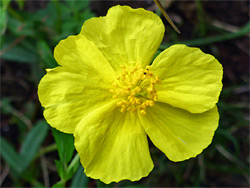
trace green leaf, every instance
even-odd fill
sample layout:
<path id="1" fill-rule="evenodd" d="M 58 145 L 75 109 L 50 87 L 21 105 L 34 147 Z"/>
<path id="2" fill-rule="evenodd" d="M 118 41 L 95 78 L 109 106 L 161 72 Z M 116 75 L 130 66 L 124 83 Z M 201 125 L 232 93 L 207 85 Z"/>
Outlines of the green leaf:
<path id="1" fill-rule="evenodd" d="M 6 114 L 8 114 L 11 108 L 11 103 L 9 99 L 7 98 L 2 98 L 0 102 L 0 105 L 1 113 Z"/>
<path id="2" fill-rule="evenodd" d="M 3 35 L 4 34 L 6 30 L 7 22 L 8 18 L 7 9 L 11 0 L 3 0 L 5 1 L 1 1 L 0 12 L 1 23 L 0 21 L 1 35 Z"/>
<path id="3" fill-rule="evenodd" d="M 54 188 L 64 188 L 65 186 L 64 187 L 65 183 L 65 182 L 60 181 L 58 182 L 51 187 Z"/>
<path id="4" fill-rule="evenodd" d="M 6 8 L 7 8 L 7 7 L 11 1 L 12 0 L 3 0 L 5 1 L 1 1 L 0 4 L 2 6 Z"/>
<path id="5" fill-rule="evenodd" d="M 106 184 L 99 180 L 96 180 L 97 186 L 98 188 L 102 188 L 107 187 L 108 188 L 109 187 L 113 187 L 114 185 L 114 183 Z"/>
<path id="6" fill-rule="evenodd" d="M 40 147 L 46 136 L 48 132 L 48 124 L 44 121 L 40 121 L 36 123 L 36 124 L 28 134 L 25 138 L 22 145 L 21 149 L 20 154 L 25 160 L 23 162 L 24 166 L 27 168 L 34 157 L 36 153 Z"/>
<path id="7" fill-rule="evenodd" d="M 43 20 L 43 24 L 49 29 L 55 30 L 55 25 L 54 25 L 56 18 L 57 15 L 56 15 L 54 3 L 53 3 L 50 1 L 48 2 L 46 7 L 42 9 L 40 9 L 33 13 L 33 19 L 39 21 Z"/>
<path id="8" fill-rule="evenodd" d="M 53 128 L 52 127 L 52 132 L 57 145 L 59 156 L 61 161 L 65 163 L 66 165 L 71 160 L 74 150 L 74 139 L 72 134 L 67 134 L 59 131 Z"/>
<path id="9" fill-rule="evenodd" d="M 24 165 L 23 161 L 24 161 L 16 152 L 12 145 L 7 142 L 3 137 L 0 137 L 1 148 L 0 151 L 1 155 L 6 162 L 14 172 L 20 175 L 20 174 L 23 170 L 24 169 Z"/>
<path id="10" fill-rule="evenodd" d="M 66 171 L 65 173 L 65 170 L 64 163 L 61 161 L 55 160 L 57 170 L 58 174 L 61 179 L 64 179 Z"/>
<path id="11" fill-rule="evenodd" d="M 79 157 L 79 155 L 77 154 L 72 161 L 68 167 L 67 166 L 65 162 L 61 161 L 55 160 L 57 171 L 62 182 L 66 182 L 67 180 L 71 179 L 73 175 L 74 175 L 80 164 Z"/>
<path id="12" fill-rule="evenodd" d="M 17 0 L 15 1 L 18 5 L 19 9 L 21 9 L 21 11 L 24 7 L 25 0 Z"/>
<path id="13" fill-rule="evenodd" d="M 22 43 L 22 42 L 12 47 L 4 53 L 3 54 L 1 57 L 3 59 L 11 61 L 26 63 L 37 63 L 37 54 L 33 53 L 35 52 L 27 48 L 27 46 L 26 42 Z M 17 41 L 19 39 L 17 39 L 14 41 L 13 42 L 13 38 L 16 38 L 15 36 L 11 35 L 5 39 L 7 40 L 3 46 L 3 50 L 7 48 Z"/>
<path id="14" fill-rule="evenodd" d="M 240 151 L 240 147 L 238 142 L 236 138 L 228 131 L 223 129 L 219 129 L 217 130 L 217 134 L 219 134 L 221 136 L 223 136 L 231 141 L 233 144 L 236 152 L 235 153 L 239 155 Z"/>
<path id="15" fill-rule="evenodd" d="M 3 54 L 1 57 L 6 60 L 19 62 L 26 63 L 36 63 L 37 61 L 33 54 L 31 53 L 30 53 L 24 49 L 20 47 L 14 46 L 16 47 L 14 47 L 10 50 Z"/>
<path id="16" fill-rule="evenodd" d="M 90 180 L 84 173 L 84 170 L 82 166 L 80 165 L 75 175 L 72 180 L 72 182 L 70 186 L 71 188 L 82 187 L 88 187 L 88 184 Z"/>
<path id="17" fill-rule="evenodd" d="M 66 180 L 66 181 L 72 178 L 73 174 L 74 175 L 80 164 L 79 157 L 79 155 L 77 154 L 72 161 L 68 167 L 66 171 L 66 175 L 64 176 L 64 180 Z"/>
<path id="18" fill-rule="evenodd" d="M 33 27 L 33 24 L 35 24 L 31 21 L 27 22 L 23 21 L 20 21 L 11 17 L 9 17 L 7 27 L 11 32 L 17 36 L 35 36 L 36 31 Z"/>
<path id="19" fill-rule="evenodd" d="M 215 36 L 208 37 L 195 39 L 186 41 L 181 41 L 177 43 L 179 44 L 185 44 L 189 46 L 200 46 L 215 43 L 230 40 L 238 38 L 248 34 L 250 30 L 250 23 L 247 23 L 247 24 L 240 28 L 237 32 L 231 33 L 220 34 Z M 176 44 L 176 42 L 172 43 L 173 42 L 165 44 L 164 43 L 159 46 L 159 50 L 164 50 L 172 45 Z"/>
<path id="20" fill-rule="evenodd" d="M 42 60 L 49 68 L 53 68 L 57 66 L 58 66 L 58 65 L 54 58 L 52 54 L 52 49 L 50 49 L 49 45 L 44 41 L 39 41 L 37 45 L 38 51 Z"/>
<path id="21" fill-rule="evenodd" d="M 69 1 L 65 1 L 65 5 L 69 8 L 74 11 L 78 11 L 83 9 L 88 8 L 90 2 L 88 1 L 90 0 L 86 0 L 80 3 L 80 4 L 76 1 L 78 0 L 73 0 Z"/>

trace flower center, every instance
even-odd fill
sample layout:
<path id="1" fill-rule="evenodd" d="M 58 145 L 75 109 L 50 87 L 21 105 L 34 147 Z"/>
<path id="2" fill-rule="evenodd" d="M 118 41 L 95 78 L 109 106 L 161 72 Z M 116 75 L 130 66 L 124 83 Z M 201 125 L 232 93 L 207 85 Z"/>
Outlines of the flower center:
<path id="1" fill-rule="evenodd" d="M 137 66 L 129 67 L 121 66 L 122 70 L 121 74 L 114 80 L 112 84 L 114 88 L 109 91 L 113 94 L 113 98 L 117 98 L 121 100 L 117 102 L 117 106 L 121 108 L 121 112 L 129 111 L 136 112 L 138 109 L 141 114 L 146 114 L 146 110 L 147 106 L 152 107 L 158 98 L 157 94 L 157 90 L 155 89 L 155 85 L 161 83 L 160 79 L 156 76 L 154 76 L 153 71 L 150 70 L 152 66 L 148 66 L 144 69 L 139 65 L 135 65 Z"/>

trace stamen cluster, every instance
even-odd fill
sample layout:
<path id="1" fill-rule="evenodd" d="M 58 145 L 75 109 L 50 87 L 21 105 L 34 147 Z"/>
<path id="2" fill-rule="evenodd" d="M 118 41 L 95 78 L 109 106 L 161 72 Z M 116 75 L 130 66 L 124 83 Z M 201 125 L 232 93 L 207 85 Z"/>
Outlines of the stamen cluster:
<path id="1" fill-rule="evenodd" d="M 129 111 L 136 112 L 138 109 L 141 114 L 146 114 L 146 107 L 148 106 L 152 107 L 158 98 L 157 94 L 157 90 L 155 89 L 155 85 L 161 83 L 160 79 L 156 76 L 154 76 L 153 71 L 150 70 L 152 66 L 148 66 L 144 69 L 139 65 L 134 66 L 130 67 L 121 66 L 122 70 L 121 74 L 112 84 L 114 88 L 109 91 L 113 94 L 113 98 L 117 98 L 121 99 L 117 104 L 118 107 L 121 107 L 121 112 Z"/>

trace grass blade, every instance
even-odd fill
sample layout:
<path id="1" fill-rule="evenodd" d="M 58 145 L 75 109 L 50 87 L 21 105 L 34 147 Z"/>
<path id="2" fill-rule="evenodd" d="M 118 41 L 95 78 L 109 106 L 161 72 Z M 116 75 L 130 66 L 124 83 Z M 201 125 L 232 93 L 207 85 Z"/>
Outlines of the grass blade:
<path id="1" fill-rule="evenodd" d="M 238 31 L 233 33 L 220 34 L 220 35 L 203 38 L 191 40 L 186 41 L 176 42 L 179 44 L 185 44 L 189 46 L 200 46 L 215 43 L 224 41 L 229 40 L 230 40 L 241 37 L 249 33 L 250 27 L 250 23 L 249 23 L 244 26 Z M 170 46 L 177 43 L 175 42 L 173 43 L 164 44 L 160 45 L 159 50 L 164 50 Z"/>

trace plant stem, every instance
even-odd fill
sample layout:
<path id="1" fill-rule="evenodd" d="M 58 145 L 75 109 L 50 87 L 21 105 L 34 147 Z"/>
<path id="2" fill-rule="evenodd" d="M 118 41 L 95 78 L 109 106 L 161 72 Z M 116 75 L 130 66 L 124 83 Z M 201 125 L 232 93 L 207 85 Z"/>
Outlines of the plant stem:
<path id="1" fill-rule="evenodd" d="M 34 159 L 36 159 L 45 154 L 53 151 L 57 150 L 57 145 L 55 144 L 51 144 L 53 145 L 50 145 L 46 147 L 41 149 L 36 155 Z"/>
<path id="2" fill-rule="evenodd" d="M 69 169 L 73 168 L 76 164 L 77 165 L 77 164 L 79 161 L 79 157 L 78 153 L 77 153 L 69 165 L 68 168 Z M 77 168 L 78 168 L 79 167 L 77 167 Z"/>
<path id="3" fill-rule="evenodd" d="M 166 19 L 176 32 L 180 34 L 180 31 L 179 30 L 172 21 L 164 9 L 164 8 L 159 0 L 154 0 L 155 3 L 158 7 L 162 13 L 163 15 Z"/>

